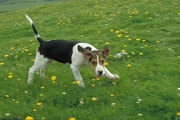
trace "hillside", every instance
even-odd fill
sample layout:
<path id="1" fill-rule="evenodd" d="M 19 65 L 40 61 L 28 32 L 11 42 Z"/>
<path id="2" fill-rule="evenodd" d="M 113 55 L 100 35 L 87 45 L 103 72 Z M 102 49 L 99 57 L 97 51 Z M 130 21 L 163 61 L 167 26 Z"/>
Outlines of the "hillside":
<path id="1" fill-rule="evenodd" d="M 129 0 L 125 1 L 111 0 L 86 0 L 82 1 L 72 0 L 67 1 L 63 1 L 50 4 L 42 4 L 34 7 L 15 10 L 8 12 L 4 12 L 0 14 L 0 38 L 1 42 L 0 47 L 0 76 L 1 80 L 0 85 L 0 119 L 23 120 L 27 118 L 36 120 L 40 119 L 44 120 L 55 120 L 59 119 L 66 120 L 151 120 L 167 120 L 176 120 L 180 119 L 180 84 L 179 80 L 180 68 L 180 51 L 179 46 L 180 36 L 179 22 L 180 16 L 180 4 L 179 0 L 166 0 L 162 1 L 150 0 Z M 109 46 L 111 50 L 110 54 L 106 59 L 107 68 L 113 73 L 120 75 L 120 80 L 111 81 L 104 76 L 99 80 L 95 79 L 95 74 L 89 66 L 85 67 L 81 69 L 81 74 L 87 87 L 83 88 L 79 87 L 75 81 L 69 66 L 55 62 L 46 69 L 46 78 L 41 78 L 38 71 L 34 77 L 34 82 L 31 86 L 27 84 L 27 77 L 29 68 L 33 65 L 36 51 L 39 45 L 33 34 L 31 27 L 25 17 L 25 14 L 29 15 L 33 20 L 38 31 L 43 40 L 48 40 L 55 39 L 76 40 L 90 43 L 100 50 L 105 46 Z M 129 54 L 120 59 L 113 56 L 117 53 L 126 51 Z"/>

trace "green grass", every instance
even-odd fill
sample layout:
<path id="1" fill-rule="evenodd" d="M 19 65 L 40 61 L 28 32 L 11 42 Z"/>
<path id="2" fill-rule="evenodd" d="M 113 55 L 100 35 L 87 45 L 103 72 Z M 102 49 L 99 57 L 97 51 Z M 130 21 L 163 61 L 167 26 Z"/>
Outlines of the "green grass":
<path id="1" fill-rule="evenodd" d="M 176 120 L 180 119 L 180 91 L 176 90 L 180 87 L 179 77 L 180 71 L 179 61 L 180 61 L 179 37 L 180 33 L 179 24 L 180 15 L 179 6 L 180 2 L 176 0 L 153 1 L 137 0 L 120 1 L 116 0 L 87 0 L 81 1 L 71 0 L 49 5 L 44 5 L 27 9 L 19 10 L 6 13 L 1 13 L 0 18 L 0 38 L 1 42 L 0 47 L 0 76 L 1 80 L 0 85 L 0 119 L 24 120 L 27 116 L 31 116 L 36 120 L 42 119 L 49 120 L 68 120 L 74 118 L 77 120 L 155 120 Z M 54 62 L 47 70 L 45 79 L 41 78 L 37 72 L 34 78 L 34 82 L 31 86 L 27 84 L 28 69 L 33 65 L 33 60 L 35 56 L 35 52 L 38 47 L 38 43 L 35 39 L 32 30 L 25 17 L 24 14 L 28 15 L 33 19 L 40 34 L 43 39 L 58 39 L 77 40 L 90 43 L 100 49 L 108 43 L 112 53 L 107 58 L 108 68 L 112 73 L 116 73 L 120 75 L 121 79 L 114 82 L 104 77 L 99 80 L 95 80 L 95 76 L 90 67 L 85 67 L 80 70 L 84 80 L 86 88 L 81 88 L 77 85 L 73 83 L 75 81 L 68 65 L 64 65 Z M 126 51 L 130 54 L 121 59 L 114 58 L 115 54 L 122 51 Z M 56 76 L 57 79 L 54 84 L 51 80 L 51 76 Z M 80 99 L 83 99 L 84 104 L 80 105 Z M 98 99 L 95 101 L 91 100 L 94 97 Z M 110 105 L 115 102 L 115 106 Z M 41 105 L 36 104 L 41 102 Z"/>

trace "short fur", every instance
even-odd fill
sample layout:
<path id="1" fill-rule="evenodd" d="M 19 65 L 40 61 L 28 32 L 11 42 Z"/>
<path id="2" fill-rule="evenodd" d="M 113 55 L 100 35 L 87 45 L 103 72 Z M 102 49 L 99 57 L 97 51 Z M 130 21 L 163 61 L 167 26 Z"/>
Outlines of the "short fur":
<path id="1" fill-rule="evenodd" d="M 36 70 L 40 69 L 40 74 L 43 78 L 45 76 L 44 74 L 44 70 L 46 69 L 48 65 L 52 63 L 53 60 L 63 63 L 67 63 L 69 64 L 74 76 L 75 80 L 77 81 L 78 85 L 84 87 L 84 84 L 83 79 L 80 74 L 79 69 L 81 67 L 84 65 L 90 64 L 90 65 L 94 71 L 97 77 L 101 77 L 105 74 L 108 78 L 113 79 L 117 79 L 120 77 L 116 74 L 113 74 L 104 66 L 105 58 L 109 53 L 110 51 L 108 47 L 104 47 L 103 50 L 99 51 L 93 46 L 91 44 L 74 41 L 60 40 L 55 40 L 45 41 L 40 38 L 40 36 L 37 31 L 32 20 L 29 16 L 25 15 L 27 19 L 32 27 L 34 34 L 40 45 L 36 54 L 36 56 L 34 64 L 29 70 L 28 81 L 28 83 L 32 83 L 34 74 Z"/>

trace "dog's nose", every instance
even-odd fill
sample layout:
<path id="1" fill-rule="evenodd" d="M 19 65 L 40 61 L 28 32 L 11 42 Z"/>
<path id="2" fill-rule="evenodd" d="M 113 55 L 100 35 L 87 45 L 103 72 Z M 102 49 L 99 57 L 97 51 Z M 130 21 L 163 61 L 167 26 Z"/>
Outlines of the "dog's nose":
<path id="1" fill-rule="evenodd" d="M 99 75 L 102 75 L 104 73 L 102 72 L 104 71 L 100 70 L 98 71 Z"/>

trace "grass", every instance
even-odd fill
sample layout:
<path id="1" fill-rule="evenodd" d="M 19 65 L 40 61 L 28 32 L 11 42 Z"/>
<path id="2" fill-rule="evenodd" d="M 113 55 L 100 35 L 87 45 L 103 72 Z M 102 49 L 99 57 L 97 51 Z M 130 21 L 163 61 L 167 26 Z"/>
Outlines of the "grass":
<path id="1" fill-rule="evenodd" d="M 179 0 L 150 1 L 140 0 L 133 0 L 123 1 L 113 0 L 109 1 L 103 0 L 90 0 L 78 1 L 73 0 L 69 1 L 59 2 L 50 5 L 46 4 L 41 6 L 14 11 L 6 13 L 1 13 L 0 20 L 0 37 L 1 41 L 0 48 L 0 70 L 1 68 L 0 76 L 1 80 L 0 84 L 1 88 L 0 95 L 0 119 L 22 120 L 30 116 L 35 120 L 40 119 L 54 120 L 58 119 L 67 120 L 120 120 L 133 120 L 137 119 L 142 120 L 157 120 L 161 119 L 166 120 L 176 120 L 180 119 L 180 91 L 176 90 L 180 87 L 179 76 L 180 72 L 179 61 L 180 57 L 179 42 L 180 38 L 179 21 L 180 17 L 179 4 Z M 33 19 L 38 30 L 43 39 L 60 39 L 77 40 L 90 43 L 100 49 L 104 46 L 108 45 L 111 49 L 111 54 L 107 57 L 108 69 L 113 73 L 118 73 L 122 79 L 114 81 L 108 80 L 105 76 L 99 80 L 95 80 L 95 76 L 90 67 L 85 67 L 80 70 L 87 88 L 80 88 L 75 82 L 69 66 L 54 62 L 47 70 L 45 79 L 40 78 L 38 71 L 35 75 L 34 82 L 31 86 L 27 84 L 27 79 L 28 69 L 32 66 L 36 50 L 38 47 L 38 43 L 35 39 L 33 33 L 29 24 L 25 18 L 24 14 L 28 14 Z M 114 58 L 115 54 L 122 51 L 130 53 L 121 59 Z M 56 80 L 51 80 L 53 76 L 56 76 Z"/>

